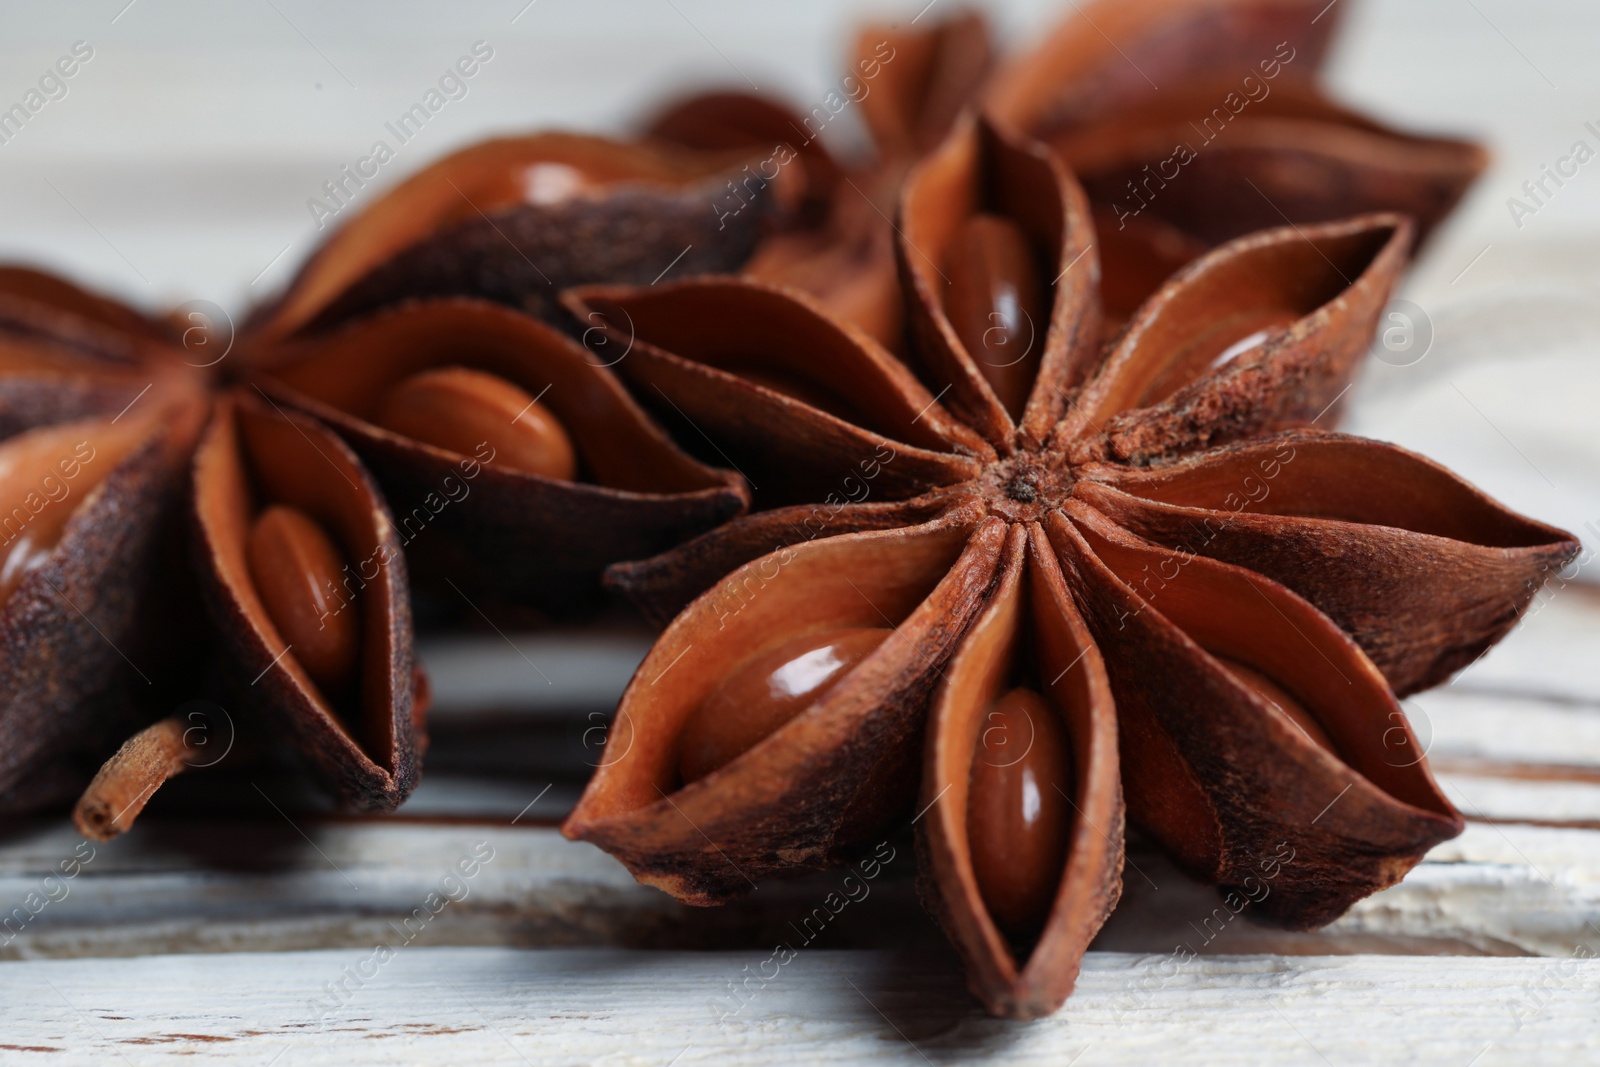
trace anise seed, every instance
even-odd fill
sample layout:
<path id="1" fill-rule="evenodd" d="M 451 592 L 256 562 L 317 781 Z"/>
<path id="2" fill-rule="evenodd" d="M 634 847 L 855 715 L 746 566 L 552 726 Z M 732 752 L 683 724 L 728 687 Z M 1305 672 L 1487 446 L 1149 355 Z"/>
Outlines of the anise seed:
<path id="1" fill-rule="evenodd" d="M 567 431 L 553 414 L 524 390 L 501 377 L 477 370 L 454 366 L 427 370 L 401 381 L 388 392 L 379 405 L 376 422 L 394 432 L 462 455 L 474 456 L 485 443 L 494 450 L 493 463 L 559 480 L 573 480 L 577 466 L 575 451 Z"/>
<path id="2" fill-rule="evenodd" d="M 1069 744 L 1058 714 L 1032 689 L 1016 688 L 993 700 L 983 715 L 973 759 L 968 807 L 968 832 L 974 871 L 985 906 L 999 927 L 1014 937 L 1034 936 L 1047 920 L 1066 856 L 1071 819 L 1068 802 L 1074 785 Z"/>
<path id="3" fill-rule="evenodd" d="M 703 702 L 686 724 L 680 739 L 679 767 L 684 783 L 693 782 L 724 766 L 822 698 L 859 662 L 874 650 L 893 632 L 885 628 L 844 628 L 802 635 L 754 657 L 732 672 Z"/>
<path id="4" fill-rule="evenodd" d="M 329 591 L 338 589 L 345 563 L 333 540 L 315 520 L 297 508 L 277 504 L 264 510 L 251 527 L 247 548 L 252 580 L 274 626 L 315 683 L 326 692 L 343 691 L 354 678 L 360 650 L 358 613 L 352 602 Z"/>

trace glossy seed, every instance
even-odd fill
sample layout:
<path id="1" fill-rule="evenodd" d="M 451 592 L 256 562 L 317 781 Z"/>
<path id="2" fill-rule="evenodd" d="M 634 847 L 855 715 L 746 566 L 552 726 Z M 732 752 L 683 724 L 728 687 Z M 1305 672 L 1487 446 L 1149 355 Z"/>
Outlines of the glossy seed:
<path id="1" fill-rule="evenodd" d="M 849 670 L 877 648 L 893 631 L 886 628 L 841 628 L 795 637 L 746 661 L 718 685 L 688 720 L 679 739 L 679 770 L 686 784 L 709 774 L 733 760 L 830 692 Z"/>
<path id="2" fill-rule="evenodd" d="M 1048 320 L 1043 288 L 1028 239 L 1016 222 L 996 215 L 980 214 L 969 217 L 956 233 L 944 264 L 949 283 L 944 307 L 956 333 L 1007 411 L 1015 418 L 1020 417 L 1039 367 Z"/>
<path id="3" fill-rule="evenodd" d="M 1068 737 L 1059 715 L 1033 690 L 1018 687 L 995 699 L 984 712 L 971 770 L 967 829 L 974 870 L 983 902 L 996 924 L 1012 938 L 1032 938 L 1044 927 L 1060 882 L 1068 849 L 1074 781 Z"/>
<path id="4" fill-rule="evenodd" d="M 1234 660 L 1217 657 L 1220 663 L 1239 681 L 1281 712 L 1312 741 L 1331 752 L 1337 754 L 1337 748 L 1319 722 L 1303 704 L 1269 677 L 1246 665 Z"/>
<path id="5" fill-rule="evenodd" d="M 480 181 L 461 191 L 464 195 L 452 197 L 434 225 L 441 227 L 480 220 L 489 215 L 521 205 L 552 206 L 585 194 L 601 184 L 577 168 L 559 162 L 543 161 L 529 164 L 518 163 L 495 170 Z"/>
<path id="6" fill-rule="evenodd" d="M 131 419 L 118 426 L 85 421 L 28 430 L 0 443 L 0 605 L 6 602 L 33 570 L 45 563 L 58 546 L 76 509 L 117 467 L 147 431 L 147 424 Z"/>
<path id="7" fill-rule="evenodd" d="M 4 603 L 32 570 L 44 563 L 59 540 L 60 527 L 48 529 L 33 529 L 21 534 L 7 546 L 4 561 L 0 565 L 0 603 Z"/>
<path id="8" fill-rule="evenodd" d="M 1276 334 L 1293 325 L 1301 317 L 1295 310 L 1277 307 L 1238 312 L 1215 323 L 1208 329 L 1188 335 L 1182 358 L 1175 359 L 1155 375 L 1139 400 L 1140 405 L 1159 403 L 1197 379 L 1249 354 Z"/>
<path id="9" fill-rule="evenodd" d="M 248 536 L 247 553 L 252 580 L 271 621 L 296 658 L 320 689 L 333 694 L 346 689 L 355 676 L 359 652 L 359 612 L 342 583 L 345 560 L 328 534 L 315 520 L 296 508 L 276 504 L 263 511 L 255 521 Z"/>
<path id="10" fill-rule="evenodd" d="M 376 416 L 377 424 L 400 435 L 490 463 L 554 479 L 573 480 L 578 462 L 568 433 L 551 412 L 520 387 L 493 374 L 452 365 L 425 371 L 400 381 L 381 399 Z"/>

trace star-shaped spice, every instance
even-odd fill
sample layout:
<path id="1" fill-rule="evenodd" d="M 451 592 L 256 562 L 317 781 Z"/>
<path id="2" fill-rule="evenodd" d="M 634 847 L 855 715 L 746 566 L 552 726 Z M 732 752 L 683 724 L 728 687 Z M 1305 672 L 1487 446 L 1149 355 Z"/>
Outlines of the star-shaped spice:
<path id="1" fill-rule="evenodd" d="M 419 302 L 278 343 L 254 342 L 251 362 L 224 359 L 223 338 L 188 320 L 177 329 L 36 271 L 0 270 L 0 460 L 0 809 L 31 810 L 74 796 L 109 754 L 76 809 L 80 830 L 101 839 L 125 831 L 164 781 L 189 768 L 215 765 L 231 752 L 282 742 L 345 807 L 387 811 L 404 800 L 418 779 L 428 687 L 414 663 L 408 563 L 471 614 L 485 595 L 556 611 L 590 595 L 606 563 L 662 550 L 743 510 L 748 495 L 736 476 L 701 465 L 675 447 L 588 350 L 541 322 L 500 305 L 460 297 Z"/>
<path id="2" fill-rule="evenodd" d="M 980 14 L 963 12 L 941 20 L 936 13 L 908 24 L 867 24 L 856 33 L 843 73 L 827 92 L 801 107 L 738 91 L 704 93 L 673 104 L 644 126 L 645 137 L 703 151 L 756 152 L 759 163 L 731 185 L 721 207 L 741 216 L 779 193 L 769 187 L 779 176 L 801 186 L 798 209 L 780 217 L 778 230 L 763 237 L 740 270 L 749 278 L 807 292 L 835 316 L 854 324 L 895 352 L 901 348 L 904 326 L 903 303 L 898 284 L 891 219 L 901 185 L 911 167 L 942 140 L 956 116 L 974 97 L 991 69 L 993 55 L 987 27 Z M 846 139 L 842 131 L 856 121 L 865 126 L 871 143 L 866 150 L 837 156 L 828 146 Z"/>
<path id="3" fill-rule="evenodd" d="M 1093 212 L 1083 191 L 1044 145 L 969 119 L 910 176 L 898 216 L 900 262 L 914 344 L 909 366 L 805 297 L 742 279 L 704 279 L 651 288 L 589 287 L 568 294 L 569 305 L 628 351 L 619 368 L 642 397 L 657 396 L 683 433 L 746 473 L 760 510 L 610 578 L 669 624 L 623 696 L 601 766 L 564 829 L 617 855 L 637 877 L 693 904 L 717 904 L 765 878 L 845 861 L 913 818 L 927 902 L 966 961 L 971 988 L 993 1013 L 1027 1019 L 1056 1009 L 1071 990 L 1083 951 L 1119 896 L 1124 813 L 1194 875 L 1244 894 L 1290 925 L 1317 926 L 1400 877 L 1462 822 L 1435 784 L 1395 697 L 1441 681 L 1507 632 L 1547 573 L 1578 550 L 1572 536 L 1510 512 L 1430 461 L 1392 446 L 1322 430 L 1355 369 L 1414 237 L 1411 222 L 1391 213 L 1268 230 L 1221 245 L 1163 284 L 1112 339 L 1103 332 Z"/>
<path id="4" fill-rule="evenodd" d="M 904 316 L 895 273 L 892 215 L 906 173 L 940 143 L 960 108 L 978 98 L 994 119 L 1047 143 L 1085 186 L 1094 212 L 1103 277 L 1101 300 L 1107 326 L 1119 327 L 1174 271 L 1223 240 L 1286 223 L 1322 222 L 1375 211 L 1408 213 L 1423 239 L 1458 201 L 1487 163 L 1485 150 L 1472 142 L 1397 131 L 1331 99 L 1318 83 L 1328 46 L 1346 7 L 1319 0 L 1101 0 L 1067 7 L 1058 26 L 997 66 L 984 18 L 972 12 L 860 28 L 840 79 L 816 100 L 787 103 L 737 92 L 707 93 L 676 104 L 645 127 L 646 136 L 698 149 L 757 152 L 764 162 L 732 187 L 726 205 L 759 207 L 773 173 L 803 172 L 804 204 L 759 244 L 741 271 L 758 280 L 801 290 L 893 351 L 902 351 Z M 870 151 L 829 151 L 840 127 L 857 114 L 870 135 Z"/>
<path id="5" fill-rule="evenodd" d="M 1487 165 L 1485 150 L 1469 141 L 1400 132 L 1331 99 L 1318 83 L 1330 41 L 1348 4 L 1330 5 L 1324 0 L 1103 0 L 1077 6 L 1035 46 L 1008 61 L 984 89 L 986 113 L 1047 143 L 1083 184 L 1093 206 L 1108 283 L 1102 295 L 1109 319 L 1120 324 L 1175 269 L 1220 242 L 1266 227 L 1333 220 L 1380 209 L 1408 214 L 1424 240 Z"/>

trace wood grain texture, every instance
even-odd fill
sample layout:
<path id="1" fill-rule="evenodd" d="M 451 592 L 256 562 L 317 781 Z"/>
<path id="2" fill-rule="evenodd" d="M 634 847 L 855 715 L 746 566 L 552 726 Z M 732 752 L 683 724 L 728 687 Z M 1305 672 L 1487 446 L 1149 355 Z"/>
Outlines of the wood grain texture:
<path id="1" fill-rule="evenodd" d="M 7 1026 L 0 1063 L 149 1063 L 202 1054 L 208 1062 L 300 1065 L 422 1061 L 506 1065 L 587 1063 L 696 1065 L 732 1062 L 813 1065 L 853 1063 L 1120 1064 L 1312 1064 L 1368 1061 L 1490 1065 L 1590 1061 L 1600 1050 L 1600 1038 L 1589 1022 L 1600 1007 L 1600 962 L 1589 960 L 1478 959 L 1450 962 L 1404 957 L 1229 957 L 1168 964 L 1164 957 L 1090 952 L 1070 1010 L 1027 1026 L 987 1018 L 973 1004 L 943 953 L 802 952 L 764 984 L 754 977 L 738 1011 L 729 986 L 759 972 L 767 952 L 676 954 L 588 950 L 404 949 L 384 965 L 365 966 L 362 950 L 0 964 L 10 1016 L 30 1019 L 24 1035 Z"/>
<path id="2" fill-rule="evenodd" d="M 126 956 L 144 953 L 262 951 L 362 946 L 406 923 L 435 894 L 455 896 L 413 931 L 427 945 L 606 946 L 691 949 L 760 948 L 805 927 L 816 947 L 834 948 L 936 947 L 941 939 L 915 902 L 909 840 L 894 840 L 895 858 L 862 899 L 820 923 L 805 924 L 838 886 L 839 872 L 769 883 L 732 906 L 709 910 L 689 908 L 634 882 L 621 865 L 590 845 L 566 841 L 548 827 L 398 821 L 296 819 L 297 828 L 286 823 L 148 820 L 122 841 L 85 847 L 68 826 L 40 824 L 0 848 L 0 901 L 13 922 L 0 935 L 0 958 Z M 1095 944 L 1102 949 L 1166 953 L 1181 945 L 1198 954 L 1261 952 L 1289 954 L 1415 953 L 1564 956 L 1576 951 L 1600 952 L 1600 832 L 1539 826 L 1472 824 L 1461 838 L 1438 847 L 1404 882 L 1357 904 L 1346 916 L 1318 932 L 1288 932 L 1245 912 L 1235 919 L 1214 889 L 1192 881 L 1148 845 L 1131 847 L 1122 904 Z M 462 858 L 489 853 L 470 879 L 456 870 Z M 61 863 L 79 859 L 77 875 L 63 878 Z M 30 893 L 47 901 L 30 907 Z"/>

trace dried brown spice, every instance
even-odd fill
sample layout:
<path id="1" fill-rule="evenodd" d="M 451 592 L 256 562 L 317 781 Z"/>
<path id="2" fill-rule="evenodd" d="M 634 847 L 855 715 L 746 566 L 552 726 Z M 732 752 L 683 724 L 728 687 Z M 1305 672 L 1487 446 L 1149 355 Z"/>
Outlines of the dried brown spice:
<path id="1" fill-rule="evenodd" d="M 693 904 L 718 904 L 767 877 L 846 861 L 913 815 L 925 898 L 965 960 L 972 991 L 996 1014 L 1025 1019 L 1054 1011 L 1071 991 L 1083 950 L 1119 897 L 1124 813 L 1194 875 L 1227 888 L 1274 880 L 1260 909 L 1293 926 L 1317 926 L 1401 876 L 1462 823 L 1434 782 L 1395 697 L 1439 681 L 1504 635 L 1546 576 L 1578 550 L 1572 536 L 1508 511 L 1438 466 L 1396 447 L 1315 428 L 1342 397 L 1408 253 L 1415 229 L 1403 216 L 1383 213 L 1257 232 L 1211 250 L 1167 280 L 1104 347 L 1095 223 L 1088 197 L 1044 145 L 969 119 L 912 172 L 901 203 L 899 253 L 918 374 L 810 299 L 744 279 L 705 279 L 649 288 L 585 287 L 566 298 L 630 351 L 620 369 L 646 396 L 660 394 L 751 479 L 760 509 L 651 560 L 613 567 L 610 579 L 668 625 L 622 698 L 599 770 L 563 829 L 616 855 L 640 879 Z M 1022 238 L 1047 289 L 1045 319 L 979 352 L 951 315 L 950 253 L 975 222 Z M 1009 255 L 984 257 L 973 291 L 994 293 L 996 315 L 1028 285 Z M 1008 408 L 1011 366 L 1038 348 L 1024 404 Z"/>
<path id="2" fill-rule="evenodd" d="M 1031 51 L 1009 59 L 984 89 L 984 106 L 992 118 L 1047 143 L 1082 182 L 1096 213 L 1107 317 L 1119 324 L 1175 269 L 1220 242 L 1267 227 L 1328 221 L 1380 210 L 1408 214 L 1423 241 L 1487 165 L 1487 153 L 1473 142 L 1399 132 L 1329 99 L 1317 84 L 1320 67 L 1344 9 L 1313 0 L 1100 0 L 1077 7 Z"/>
<path id="3" fill-rule="evenodd" d="M 126 829 L 164 779 L 203 760 L 190 744 L 223 741 L 223 723 L 170 718 L 140 731 L 140 726 L 193 698 L 218 699 L 285 738 L 341 800 L 356 807 L 393 808 L 414 786 L 426 687 L 413 668 L 407 580 L 391 517 L 359 461 L 328 428 L 250 392 L 217 393 L 214 380 L 160 323 L 46 275 L 14 268 L 0 274 L 0 346 L 7 364 L 0 393 L 17 400 L 0 450 L 6 483 L 0 648 L 4 648 L 0 732 L 7 740 L 0 790 L 12 811 L 49 805 L 82 790 L 90 772 L 122 738 L 139 731 L 93 781 L 76 814 L 82 832 L 102 839 Z M 290 517 L 295 540 L 258 548 L 262 516 Z M 355 593 L 341 568 L 375 558 L 381 562 Z M 344 633 L 344 647 L 319 658 L 319 631 Z M 342 584 L 355 603 L 309 604 Z M 319 570 L 293 551 L 309 542 L 325 552 Z"/>
<path id="4" fill-rule="evenodd" d="M 555 611 L 594 596 L 601 567 L 616 560 L 658 552 L 743 510 L 749 497 L 738 476 L 704 467 L 677 449 L 587 350 L 543 323 L 497 304 L 462 298 L 418 301 L 318 334 L 255 349 L 236 386 L 216 370 L 197 369 L 164 326 L 34 271 L 0 272 L 0 418 L 14 433 L 0 443 L 7 550 L 0 568 L 0 736 L 8 741 L 0 773 L 0 803 L 18 809 L 50 805 L 82 789 L 90 771 L 131 733 L 81 796 L 75 818 L 83 832 L 102 839 L 126 830 L 169 776 L 215 762 L 234 728 L 281 740 L 345 808 L 391 810 L 415 787 L 424 740 L 427 682 L 414 662 L 407 553 L 470 602 L 476 588 Z M 202 697 L 231 711 L 194 721 L 184 707 Z"/>
<path id="5" fill-rule="evenodd" d="M 609 280 L 648 283 L 672 263 L 682 274 L 737 269 L 766 228 L 791 207 L 791 178 L 777 175 L 770 193 L 731 217 L 715 208 L 752 158 L 748 152 L 695 152 L 665 144 L 632 144 L 560 132 L 481 142 L 429 165 L 335 230 L 277 300 L 257 311 L 245 328 L 253 347 L 269 346 L 299 333 L 321 331 L 405 299 L 468 294 L 510 305 L 542 319 L 558 315 L 557 291 L 582 282 Z M 353 201 L 360 179 L 350 179 L 343 190 Z"/>
<path id="6" fill-rule="evenodd" d="M 230 362 L 187 360 L 178 329 L 35 270 L 0 267 L 0 441 L 16 458 L 13 481 L 31 478 L 61 434 L 92 432 L 123 443 L 132 426 L 148 432 L 115 478 L 78 508 L 55 507 L 49 516 L 75 515 L 60 543 L 19 541 L 9 557 L 13 627 L 5 646 L 15 699 L 0 693 L 0 735 L 11 738 L 0 794 L 17 807 L 47 804 L 81 785 L 84 759 L 102 760 L 117 739 L 201 689 L 285 738 L 346 806 L 391 808 L 416 782 L 427 687 L 412 662 L 407 546 L 421 579 L 474 606 L 480 592 L 554 614 L 593 601 L 606 564 L 659 552 L 744 510 L 750 497 L 739 476 L 709 468 L 678 450 L 589 352 L 535 317 L 561 318 L 557 288 L 591 280 L 649 282 L 670 266 L 685 272 L 734 269 L 804 195 L 798 172 L 775 176 L 758 202 L 730 217 L 714 204 L 753 157 L 747 147 L 720 151 L 549 133 L 484 142 L 434 163 L 341 224 L 279 298 L 253 315 Z M 190 750 L 208 731 L 169 719 L 138 734 L 103 768 L 77 811 L 86 833 L 120 833 L 167 776 L 210 757 Z M 83 557 L 87 603 L 107 609 L 104 642 L 68 673 L 63 657 L 95 642 L 82 633 L 94 610 L 73 615 L 38 584 L 61 552 Z M 109 657 L 150 632 L 162 606 L 171 613 L 151 691 L 129 699 Z M 343 175 L 339 214 L 355 204 L 363 182 Z M 186 495 L 192 532 L 177 529 Z M 38 645 L 44 651 L 25 662 L 11 653 Z M 126 659 L 153 665 L 153 650 Z"/>
<path id="7" fill-rule="evenodd" d="M 746 202 L 757 202 L 768 181 L 797 167 L 803 178 L 802 207 L 756 246 L 741 272 L 754 279 L 812 294 L 831 314 L 855 325 L 894 352 L 903 349 L 905 324 L 890 219 L 908 169 L 943 138 L 959 111 L 973 99 L 993 65 L 988 26 L 978 13 L 962 12 L 943 19 L 930 18 L 920 27 L 868 23 L 857 32 L 843 77 L 806 111 L 777 101 L 739 92 L 712 92 L 675 103 L 645 127 L 650 138 L 696 149 L 757 151 L 761 162 L 744 170 L 721 202 L 722 213 L 737 216 Z M 857 109 L 873 143 L 860 159 L 838 160 L 824 145 L 841 114 Z"/>

